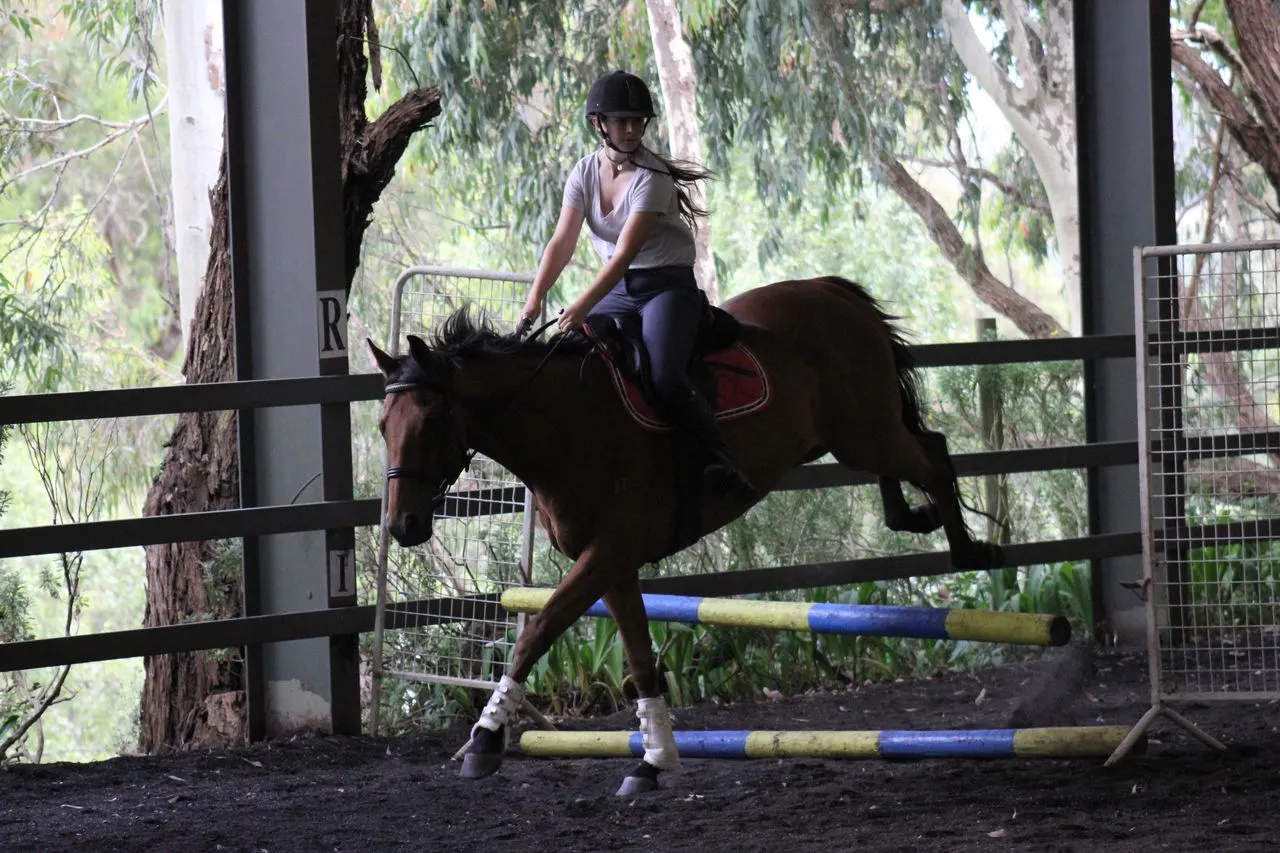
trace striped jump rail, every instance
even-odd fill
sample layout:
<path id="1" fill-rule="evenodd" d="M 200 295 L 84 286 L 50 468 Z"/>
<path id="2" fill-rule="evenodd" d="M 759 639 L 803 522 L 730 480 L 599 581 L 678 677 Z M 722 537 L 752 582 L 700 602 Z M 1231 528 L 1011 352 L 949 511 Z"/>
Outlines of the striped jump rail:
<path id="1" fill-rule="evenodd" d="M 670 621 L 729 627 L 746 627 L 826 633 L 1053 646 L 1065 646 L 1071 639 L 1070 621 L 1059 615 L 898 606 L 778 602 L 655 594 L 645 594 L 644 599 L 647 616 L 651 621 Z M 513 587 L 501 595 L 501 606 L 511 612 L 536 613 L 543 608 L 554 590 L 546 588 Z M 587 610 L 587 615 L 601 617 L 609 615 L 602 601 L 597 601 Z"/>
<path id="2" fill-rule="evenodd" d="M 1130 730 L 1124 726 L 916 731 L 674 731 L 678 752 L 682 758 L 725 759 L 739 760 L 793 758 L 872 760 L 876 759 L 905 760 L 963 758 L 978 759 L 1065 759 L 1108 758 Z M 645 752 L 641 732 L 623 731 L 576 732 L 529 730 L 520 737 L 520 749 L 525 756 L 572 758 L 641 758 Z"/>

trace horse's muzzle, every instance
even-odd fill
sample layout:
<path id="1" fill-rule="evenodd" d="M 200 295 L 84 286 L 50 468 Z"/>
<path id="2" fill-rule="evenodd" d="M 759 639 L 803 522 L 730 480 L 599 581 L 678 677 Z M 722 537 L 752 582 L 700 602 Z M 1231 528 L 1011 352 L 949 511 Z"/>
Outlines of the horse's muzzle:
<path id="1" fill-rule="evenodd" d="M 411 547 L 419 545 L 431 538 L 433 531 L 433 516 L 409 512 L 388 519 L 387 524 L 388 531 L 401 547 Z"/>

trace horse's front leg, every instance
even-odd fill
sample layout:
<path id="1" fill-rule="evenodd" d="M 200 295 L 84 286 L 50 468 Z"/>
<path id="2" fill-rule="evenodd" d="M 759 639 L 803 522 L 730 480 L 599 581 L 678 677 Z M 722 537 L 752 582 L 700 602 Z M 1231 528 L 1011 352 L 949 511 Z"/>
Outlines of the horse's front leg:
<path id="1" fill-rule="evenodd" d="M 638 691 L 637 714 L 644 750 L 643 760 L 625 779 L 617 792 L 617 796 L 630 796 L 657 789 L 659 772 L 680 770 L 680 764 L 667 705 L 660 693 L 657 665 L 637 571 L 633 570 L 605 593 L 604 602 L 619 628 L 633 681 Z"/>
<path id="2" fill-rule="evenodd" d="M 524 683 L 536 662 L 547 652 L 554 641 L 614 584 L 620 564 L 615 552 L 594 542 L 584 550 L 541 610 L 528 624 L 517 642 L 509 670 L 501 679 L 472 730 L 460 774 L 464 778 L 481 778 L 494 774 L 501 765 L 509 737 L 509 731 L 524 698 Z"/>

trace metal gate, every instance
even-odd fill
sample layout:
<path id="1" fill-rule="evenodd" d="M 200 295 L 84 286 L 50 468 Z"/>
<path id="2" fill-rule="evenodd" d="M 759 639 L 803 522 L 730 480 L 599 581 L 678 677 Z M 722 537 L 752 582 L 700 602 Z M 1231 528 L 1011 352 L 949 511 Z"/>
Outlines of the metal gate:
<path id="1" fill-rule="evenodd" d="M 385 524 L 381 525 L 377 565 L 377 598 L 372 657 L 373 691 L 371 730 L 377 734 L 383 678 L 390 677 L 416 682 L 487 688 L 494 686 L 505 671 L 522 619 L 496 605 L 505 588 L 529 583 L 533 544 L 533 515 L 530 498 L 514 475 L 480 453 L 453 486 L 443 510 L 437 516 L 432 539 L 415 549 L 390 549 Z M 468 303 L 501 327 L 514 328 L 533 276 L 519 274 L 416 265 L 404 271 L 395 281 L 388 352 L 397 355 L 403 335 L 430 333 L 455 310 Z M 446 600 L 455 619 L 423 625 L 418 617 L 425 611 L 433 613 Z M 382 518 L 386 513 L 387 490 L 384 484 Z"/>
<path id="2" fill-rule="evenodd" d="M 1280 390 L 1280 241 L 1142 248 L 1134 251 L 1142 528 L 1152 706 L 1113 760 L 1158 716 L 1167 716 L 1216 749 L 1222 745 L 1167 706 L 1174 701 L 1263 700 L 1280 697 Z"/>

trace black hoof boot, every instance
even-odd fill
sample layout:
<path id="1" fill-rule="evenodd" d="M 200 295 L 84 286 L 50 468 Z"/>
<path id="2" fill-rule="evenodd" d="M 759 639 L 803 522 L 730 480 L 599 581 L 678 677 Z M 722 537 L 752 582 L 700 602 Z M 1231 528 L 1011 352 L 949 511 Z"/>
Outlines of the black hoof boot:
<path id="1" fill-rule="evenodd" d="M 470 745 L 464 756 L 460 774 L 461 779 L 480 779 L 495 774 L 502 764 L 505 750 L 505 727 L 497 732 L 484 728 L 477 728 Z"/>
<path id="2" fill-rule="evenodd" d="M 621 797 L 631 797 L 659 789 L 658 778 L 659 770 L 646 762 L 642 761 L 631 774 L 624 778 L 622 784 L 615 795 Z"/>

